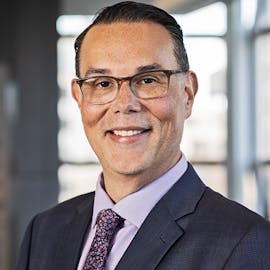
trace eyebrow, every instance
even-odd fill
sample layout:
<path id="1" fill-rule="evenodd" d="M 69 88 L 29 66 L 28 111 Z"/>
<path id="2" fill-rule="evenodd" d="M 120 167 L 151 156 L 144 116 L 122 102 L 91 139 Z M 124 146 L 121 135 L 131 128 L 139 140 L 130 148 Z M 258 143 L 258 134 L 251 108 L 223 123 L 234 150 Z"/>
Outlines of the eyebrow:
<path id="1" fill-rule="evenodd" d="M 85 76 L 86 77 L 87 77 L 93 74 L 109 74 L 112 72 L 108 69 L 100 69 L 94 68 L 90 68 L 86 71 Z"/>
<path id="2" fill-rule="evenodd" d="M 162 69 L 162 66 L 160 64 L 154 63 L 152 64 L 138 67 L 137 70 L 138 73 L 143 72 L 145 72 L 153 70 L 157 70 Z"/>
<path id="3" fill-rule="evenodd" d="M 162 69 L 162 66 L 160 64 L 154 63 L 152 64 L 146 65 L 137 67 L 136 72 L 138 73 L 145 72 L 153 70 L 157 70 Z M 111 74 L 111 70 L 107 69 L 100 68 L 102 69 L 94 68 L 88 68 L 88 69 L 85 74 L 85 77 L 88 77 L 94 74 Z"/>

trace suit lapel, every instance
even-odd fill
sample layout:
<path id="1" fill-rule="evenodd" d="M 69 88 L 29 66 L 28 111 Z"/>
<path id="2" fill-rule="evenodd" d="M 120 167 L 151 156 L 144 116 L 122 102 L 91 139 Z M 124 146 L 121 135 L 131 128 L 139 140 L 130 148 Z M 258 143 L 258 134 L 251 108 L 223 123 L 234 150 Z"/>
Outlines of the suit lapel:
<path id="1" fill-rule="evenodd" d="M 186 172 L 181 178 L 172 188 L 158 203 L 151 211 L 139 230 L 116 268 L 116 270 L 128 270 L 146 269 L 148 270 L 155 269 L 159 262 L 169 249 L 177 240 L 181 238 L 184 233 L 186 225 L 188 221 L 188 215 L 194 212 L 197 204 L 201 197 L 205 189 L 205 187 L 195 172 L 190 164 Z"/>
<path id="2" fill-rule="evenodd" d="M 80 258 L 81 252 L 85 238 L 85 236 L 88 231 L 91 222 L 92 216 L 94 196 L 92 192 L 89 197 L 77 208 L 75 213 L 69 222 L 64 225 L 61 235 L 58 236 L 59 240 L 59 244 L 55 256 L 55 264 L 54 262 L 55 267 L 52 269 L 68 269 L 73 270 L 77 269 L 77 266 Z"/>
<path id="3" fill-rule="evenodd" d="M 149 215 L 138 232 L 133 240 L 115 270 L 124 270 L 128 269 L 130 270 L 145 269 L 149 270 L 154 268 L 170 247 L 178 238 L 182 236 L 183 232 L 181 228 L 174 222 L 166 209 L 162 205 L 158 205 Z"/>

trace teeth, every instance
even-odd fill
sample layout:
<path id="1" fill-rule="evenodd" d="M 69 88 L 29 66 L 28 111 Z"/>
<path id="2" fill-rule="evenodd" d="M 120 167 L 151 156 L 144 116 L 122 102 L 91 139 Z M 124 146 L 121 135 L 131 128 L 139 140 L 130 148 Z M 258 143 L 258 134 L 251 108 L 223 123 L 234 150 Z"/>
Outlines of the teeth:
<path id="1" fill-rule="evenodd" d="M 142 130 L 126 130 L 128 131 L 124 130 L 121 131 L 117 130 L 113 130 L 113 134 L 120 136 L 133 136 L 139 134 L 143 132 Z"/>

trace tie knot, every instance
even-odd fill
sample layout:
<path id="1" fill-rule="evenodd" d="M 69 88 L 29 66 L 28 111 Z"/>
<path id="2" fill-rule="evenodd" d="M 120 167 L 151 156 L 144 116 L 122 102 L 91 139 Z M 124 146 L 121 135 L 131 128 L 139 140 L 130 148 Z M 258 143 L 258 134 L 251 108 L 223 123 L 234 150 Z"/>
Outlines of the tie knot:
<path id="1" fill-rule="evenodd" d="M 101 229 L 109 234 L 111 233 L 113 234 L 118 226 L 123 222 L 123 218 L 122 218 L 116 213 L 111 209 L 104 209 L 99 212 L 97 219 L 97 228 Z"/>

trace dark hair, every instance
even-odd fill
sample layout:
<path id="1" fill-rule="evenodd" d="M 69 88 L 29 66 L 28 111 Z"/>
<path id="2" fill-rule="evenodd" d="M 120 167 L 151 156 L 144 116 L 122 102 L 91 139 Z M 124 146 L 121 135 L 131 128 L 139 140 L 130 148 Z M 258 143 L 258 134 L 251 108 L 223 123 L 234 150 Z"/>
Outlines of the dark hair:
<path id="1" fill-rule="evenodd" d="M 177 62 L 183 71 L 189 71 L 189 64 L 187 54 L 184 45 L 183 40 L 183 36 L 181 28 L 173 17 L 163 10 L 154 6 L 130 1 L 124 1 L 126 2 L 121 2 L 112 6 L 106 7 L 99 12 L 91 25 L 88 26 L 77 38 L 74 45 L 75 49 L 76 57 L 75 61 L 76 69 L 76 74 L 79 78 L 80 74 L 79 68 L 80 60 L 80 49 L 84 38 L 87 33 L 94 25 L 101 24 L 108 24 L 116 22 L 126 22 L 130 23 L 141 22 L 153 22 L 161 25 L 166 28 L 172 38 L 174 45 L 174 52 Z"/>

